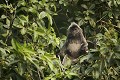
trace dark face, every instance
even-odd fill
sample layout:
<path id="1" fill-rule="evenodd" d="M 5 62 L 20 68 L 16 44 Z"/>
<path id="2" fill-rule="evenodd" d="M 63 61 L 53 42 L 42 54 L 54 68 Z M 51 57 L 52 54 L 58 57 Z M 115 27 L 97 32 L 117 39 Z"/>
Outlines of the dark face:
<path id="1" fill-rule="evenodd" d="M 80 29 L 76 26 L 75 25 L 70 28 L 70 34 L 71 32 L 73 36 L 74 36 L 80 32 Z"/>

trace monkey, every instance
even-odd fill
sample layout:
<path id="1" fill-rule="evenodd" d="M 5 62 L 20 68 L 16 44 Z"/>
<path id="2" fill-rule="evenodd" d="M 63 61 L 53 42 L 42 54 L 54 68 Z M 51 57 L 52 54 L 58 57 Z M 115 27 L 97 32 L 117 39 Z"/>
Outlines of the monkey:
<path id="1" fill-rule="evenodd" d="M 74 22 L 73 21 L 69 27 L 68 26 L 67 33 L 67 38 L 64 44 L 60 50 L 60 51 L 57 55 L 58 57 L 59 55 L 62 62 L 63 63 L 65 63 L 66 57 L 70 58 L 72 61 L 76 60 L 78 57 L 84 53 L 87 53 L 88 51 L 88 44 L 83 34 L 83 32 L 81 28 Z"/>

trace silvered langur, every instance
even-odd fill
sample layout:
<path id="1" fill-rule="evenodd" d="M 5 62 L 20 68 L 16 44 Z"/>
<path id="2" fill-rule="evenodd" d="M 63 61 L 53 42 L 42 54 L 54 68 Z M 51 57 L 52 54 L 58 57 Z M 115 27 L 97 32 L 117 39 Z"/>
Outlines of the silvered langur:
<path id="1" fill-rule="evenodd" d="M 74 60 L 80 56 L 81 55 L 88 52 L 88 44 L 83 34 L 83 32 L 81 28 L 74 22 L 73 21 L 69 27 L 68 26 L 67 34 L 67 38 L 63 46 L 60 50 L 60 52 L 56 55 L 60 56 L 61 59 L 64 63 L 64 59 L 66 56 L 72 60 Z"/>

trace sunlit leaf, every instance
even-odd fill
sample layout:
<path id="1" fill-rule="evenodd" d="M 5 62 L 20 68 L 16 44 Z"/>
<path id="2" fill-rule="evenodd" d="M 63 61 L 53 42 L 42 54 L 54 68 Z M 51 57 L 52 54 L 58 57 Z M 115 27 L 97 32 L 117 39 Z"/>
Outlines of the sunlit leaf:
<path id="1" fill-rule="evenodd" d="M 84 20 L 81 19 L 78 24 L 80 26 L 84 24 L 85 23 Z"/>
<path id="2" fill-rule="evenodd" d="M 3 19 L 7 18 L 4 14 L 3 16 L 2 14 L 1 19 Z"/>
<path id="3" fill-rule="evenodd" d="M 89 22 L 92 27 L 95 27 L 96 25 L 95 21 L 92 19 L 90 19 Z"/>
<path id="4" fill-rule="evenodd" d="M 31 3 L 33 3 L 37 2 L 37 0 L 30 0 Z"/>
<path id="5" fill-rule="evenodd" d="M 6 23 L 9 28 L 10 25 L 10 20 L 8 19 L 6 19 Z"/>
<path id="6" fill-rule="evenodd" d="M 20 15 L 20 19 L 26 22 L 28 22 L 28 16 L 22 15 Z"/>
<path id="7" fill-rule="evenodd" d="M 39 14 L 39 19 L 41 19 L 47 16 L 46 11 L 45 13 L 44 11 Z"/>
<path id="8" fill-rule="evenodd" d="M 24 35 L 26 32 L 26 28 L 23 27 L 21 30 L 21 34 Z"/>
<path id="9" fill-rule="evenodd" d="M 120 21 L 117 25 L 120 29 Z"/>
<path id="10" fill-rule="evenodd" d="M 99 72 L 96 70 L 94 74 L 95 78 L 98 79 L 99 77 Z"/>
<path id="11" fill-rule="evenodd" d="M 32 13 L 37 13 L 36 9 L 32 7 L 29 7 L 28 11 Z"/>
<path id="12" fill-rule="evenodd" d="M 83 4 L 81 6 L 86 9 L 88 9 L 87 5 Z"/>
<path id="13" fill-rule="evenodd" d="M 17 43 L 15 39 L 12 39 L 11 42 L 12 45 L 15 50 L 18 50 Z"/>
<path id="14" fill-rule="evenodd" d="M 100 50 L 94 49 L 90 49 L 90 52 L 98 52 Z"/>

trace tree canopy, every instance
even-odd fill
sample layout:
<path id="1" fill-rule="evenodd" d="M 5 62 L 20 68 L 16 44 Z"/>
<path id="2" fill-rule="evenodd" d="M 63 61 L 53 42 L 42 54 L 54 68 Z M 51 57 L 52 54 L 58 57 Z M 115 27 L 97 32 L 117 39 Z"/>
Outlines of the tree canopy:
<path id="1" fill-rule="evenodd" d="M 120 0 L 1 0 L 0 3 L 0 80 L 119 80 L 120 78 Z M 83 30 L 86 39 L 89 44 L 89 53 L 79 57 L 79 61 L 76 65 L 71 65 L 70 60 L 67 61 L 66 65 L 62 65 L 60 59 L 56 58 L 56 54 L 63 44 L 66 38 L 66 32 L 71 22 L 76 22 Z"/>

